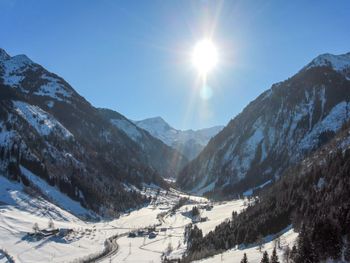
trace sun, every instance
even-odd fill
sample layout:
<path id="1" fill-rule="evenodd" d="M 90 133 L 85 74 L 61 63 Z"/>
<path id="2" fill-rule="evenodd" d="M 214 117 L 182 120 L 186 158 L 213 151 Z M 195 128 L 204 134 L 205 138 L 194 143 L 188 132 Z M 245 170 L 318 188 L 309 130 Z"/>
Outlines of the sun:
<path id="1" fill-rule="evenodd" d="M 218 61 L 218 54 L 217 49 L 213 42 L 209 39 L 204 39 L 198 42 L 197 42 L 193 50 L 192 55 L 192 63 L 193 65 L 201 75 L 206 75 L 217 65 Z"/>

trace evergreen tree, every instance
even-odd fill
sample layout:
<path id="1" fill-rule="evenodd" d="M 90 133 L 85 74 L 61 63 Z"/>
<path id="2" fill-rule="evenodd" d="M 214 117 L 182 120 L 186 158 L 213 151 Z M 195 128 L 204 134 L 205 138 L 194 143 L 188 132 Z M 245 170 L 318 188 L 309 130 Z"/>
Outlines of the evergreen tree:
<path id="1" fill-rule="evenodd" d="M 261 260 L 261 263 L 269 263 L 269 257 L 267 251 L 265 251 Z"/>
<path id="2" fill-rule="evenodd" d="M 315 249 L 315 245 L 312 243 L 312 239 L 309 237 L 309 233 L 306 229 L 305 225 L 303 223 L 301 230 L 299 234 L 298 241 L 297 256 L 295 260 L 293 260 L 297 263 L 306 263 L 304 262 L 310 263 L 319 262 L 318 255 Z"/>
<path id="3" fill-rule="evenodd" d="M 347 240 L 347 244 L 346 248 L 344 252 L 344 256 L 345 260 L 350 262 L 350 235 L 348 235 Z"/>
<path id="4" fill-rule="evenodd" d="M 310 254 L 311 250 L 310 245 L 310 243 L 306 230 L 304 223 L 301 228 L 301 230 L 298 237 L 297 246 L 297 256 L 295 261 L 296 263 L 311 262 L 310 259 Z"/>
<path id="5" fill-rule="evenodd" d="M 248 261 L 246 253 L 244 253 L 244 255 L 241 261 L 241 263 L 248 263 Z"/>
<path id="6" fill-rule="evenodd" d="M 279 263 L 278 258 L 276 251 L 276 247 L 274 247 L 271 257 L 271 258 L 270 262 L 273 263 Z"/>

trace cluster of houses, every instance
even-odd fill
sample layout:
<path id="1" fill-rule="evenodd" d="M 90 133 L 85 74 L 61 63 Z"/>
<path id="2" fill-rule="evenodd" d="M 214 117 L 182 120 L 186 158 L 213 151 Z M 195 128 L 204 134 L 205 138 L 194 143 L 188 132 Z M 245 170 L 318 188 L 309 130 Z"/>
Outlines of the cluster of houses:
<path id="1" fill-rule="evenodd" d="M 49 229 L 35 229 L 33 233 L 28 233 L 28 236 L 31 236 L 37 238 L 43 238 L 52 236 L 56 236 L 63 237 L 73 232 L 73 229 L 63 228 L 53 228 Z"/>
<path id="2" fill-rule="evenodd" d="M 213 207 L 213 205 L 209 203 L 206 204 L 199 207 L 201 209 L 205 209 L 207 211 L 211 211 Z"/>
<path id="3" fill-rule="evenodd" d="M 209 220 L 208 217 L 205 217 L 197 216 L 192 218 L 192 223 L 196 224 L 195 223 L 205 222 Z"/>
<path id="4" fill-rule="evenodd" d="M 149 227 L 145 229 L 138 229 L 137 231 L 133 231 L 129 232 L 128 236 L 129 238 L 142 237 L 147 237 L 151 239 L 156 237 L 157 236 L 159 232 L 163 232 L 167 231 L 167 228 L 163 228 L 157 229 L 154 227 Z"/>

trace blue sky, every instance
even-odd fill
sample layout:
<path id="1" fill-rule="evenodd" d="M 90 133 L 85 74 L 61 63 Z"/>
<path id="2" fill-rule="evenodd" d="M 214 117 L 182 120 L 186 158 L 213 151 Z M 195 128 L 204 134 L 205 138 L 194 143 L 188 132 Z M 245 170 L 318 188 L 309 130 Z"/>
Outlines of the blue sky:
<path id="1" fill-rule="evenodd" d="M 252 100 L 274 83 L 290 77 L 317 55 L 323 53 L 345 53 L 350 51 L 350 1 L 257 1 L 241 0 L 213 1 L 205 0 L 194 1 L 168 0 L 155 1 L 69 0 L 0 0 L 0 46 L 13 55 L 24 53 L 38 63 L 63 77 L 83 96 L 95 106 L 111 108 L 134 120 L 155 116 L 161 116 L 173 126 L 181 129 L 206 127 L 219 124 L 225 124 L 236 115 Z M 220 53 L 220 61 L 215 69 L 208 77 L 208 83 L 213 93 L 210 99 L 201 99 L 197 73 L 190 64 L 190 53 L 196 42 L 206 36 L 210 31 Z"/>

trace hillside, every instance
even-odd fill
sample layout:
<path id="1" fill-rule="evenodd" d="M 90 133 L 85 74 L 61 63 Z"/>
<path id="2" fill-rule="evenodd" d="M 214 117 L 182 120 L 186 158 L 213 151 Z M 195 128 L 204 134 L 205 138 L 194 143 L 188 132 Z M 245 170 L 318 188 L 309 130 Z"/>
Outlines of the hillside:
<path id="1" fill-rule="evenodd" d="M 167 187 L 160 174 L 153 166 L 149 164 L 149 159 L 141 147 L 126 135 L 124 131 L 119 129 L 101 116 L 100 112 L 76 92 L 65 80 L 32 61 L 24 55 L 11 56 L 1 49 L 0 54 L 0 129 L 0 151 L 1 157 L 0 164 L 1 174 L 13 180 L 21 181 L 25 184 L 30 184 L 23 174 L 23 169 L 27 169 L 36 176 L 41 178 L 84 206 L 102 215 L 114 215 L 118 212 L 134 207 L 138 207 L 148 201 L 145 197 L 129 190 L 128 184 L 141 188 L 145 184 L 152 184 Z"/>
<path id="2" fill-rule="evenodd" d="M 160 173 L 161 176 L 168 178 L 176 178 L 178 173 L 188 162 L 187 158 L 180 153 L 178 151 L 167 145 L 160 140 L 154 137 L 145 130 L 139 127 L 131 121 L 124 116 L 114 111 L 107 109 L 99 109 L 99 111 L 103 117 L 107 119 L 111 123 L 120 130 L 122 130 L 131 139 L 140 146 L 144 153 L 145 158 L 147 158 L 147 163 Z"/>
<path id="3" fill-rule="evenodd" d="M 297 163 L 331 139 L 334 135 L 349 118 L 350 84 L 350 53 L 342 55 L 335 55 L 325 54 L 316 58 L 292 77 L 282 82 L 275 84 L 253 101 L 218 134 L 213 138 L 196 159 L 189 163 L 180 173 L 177 182 L 183 189 L 196 193 L 206 193 L 217 196 L 232 196 L 268 182 L 272 179 L 277 178 L 289 167 Z"/>
<path id="4" fill-rule="evenodd" d="M 350 129 L 348 123 L 331 141 L 300 164 L 287 170 L 284 175 L 270 186 L 260 192 L 248 208 L 239 214 L 233 212 L 230 220 L 217 226 L 214 231 L 205 236 L 198 232 L 191 241 L 184 262 L 207 257 L 238 246 L 242 247 L 259 246 L 263 241 L 261 237 L 272 236 L 292 227 L 299 232 L 299 236 L 294 253 L 289 259 L 296 263 L 309 262 L 330 262 L 329 260 L 348 262 L 350 258 L 350 234 L 348 226 L 350 222 L 350 203 L 348 197 L 350 193 L 349 175 L 350 163 Z"/>

